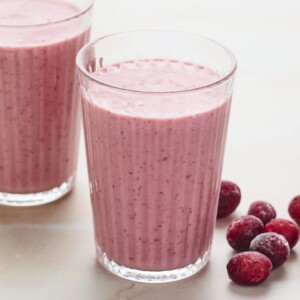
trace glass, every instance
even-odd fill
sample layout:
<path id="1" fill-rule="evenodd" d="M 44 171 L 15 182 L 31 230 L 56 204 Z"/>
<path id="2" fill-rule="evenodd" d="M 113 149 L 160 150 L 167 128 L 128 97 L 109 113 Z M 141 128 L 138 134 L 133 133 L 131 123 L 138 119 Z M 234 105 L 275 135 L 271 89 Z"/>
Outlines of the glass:
<path id="1" fill-rule="evenodd" d="M 28 0 L 8 1 L 3 0 L 1 4 L 0 29 L 0 204 L 14 206 L 29 206 L 43 204 L 59 199 L 72 189 L 76 173 L 78 140 L 80 124 L 80 106 L 78 86 L 76 84 L 76 55 L 80 48 L 88 41 L 90 29 L 93 0 L 67 0 L 63 1 L 49 0 Z M 6 14 L 6 9 L 11 12 Z"/>
<path id="2" fill-rule="evenodd" d="M 217 208 L 224 149 L 236 62 L 234 56 L 228 49 L 213 41 L 196 35 L 169 31 L 137 31 L 107 36 L 85 46 L 76 57 L 82 97 L 85 137 L 94 225 L 97 258 L 106 269 L 121 277 L 140 282 L 165 282 L 178 280 L 191 276 L 204 267 L 209 258 Z M 190 75 L 197 71 L 207 73 L 209 80 L 204 84 L 194 84 L 189 87 L 180 87 L 181 80 L 185 82 Z M 174 70 L 164 77 L 159 72 L 170 67 Z M 147 77 L 140 75 L 154 67 L 157 73 L 149 73 Z M 129 72 L 119 83 L 117 78 L 123 72 Z M 163 84 L 164 90 L 153 88 L 156 84 Z M 173 80 L 177 75 L 180 79 L 175 86 Z M 130 86 L 132 75 L 136 81 Z M 151 83 L 150 89 L 145 82 Z"/>

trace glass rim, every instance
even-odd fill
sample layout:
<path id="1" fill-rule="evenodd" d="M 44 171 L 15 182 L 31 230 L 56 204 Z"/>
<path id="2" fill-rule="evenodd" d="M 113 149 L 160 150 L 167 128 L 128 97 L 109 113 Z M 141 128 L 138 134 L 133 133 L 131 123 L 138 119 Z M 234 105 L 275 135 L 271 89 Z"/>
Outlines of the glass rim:
<path id="1" fill-rule="evenodd" d="M 74 19 L 80 18 L 82 16 L 86 14 L 90 11 L 91 11 L 94 5 L 95 1 L 96 0 L 89 0 L 90 4 L 84 9 L 75 14 L 70 17 L 62 19 L 56 21 L 52 21 L 45 23 L 36 24 L 28 25 L 5 25 L 0 23 L 0 29 L 31 29 L 45 27 L 49 26 L 56 25 L 70 21 Z"/>
<path id="2" fill-rule="evenodd" d="M 192 92 L 209 89 L 219 85 L 225 82 L 230 79 L 234 75 L 237 68 L 237 61 L 235 56 L 229 48 L 223 44 L 211 38 L 206 37 L 198 34 L 181 31 L 173 30 L 133 30 L 127 31 L 114 33 L 105 35 L 95 40 L 88 43 L 83 47 L 79 51 L 76 58 L 77 69 L 91 80 L 99 84 L 115 90 L 132 93 L 157 94 L 171 94 Z M 200 38 L 207 41 L 211 42 L 215 45 L 223 49 L 227 54 L 231 62 L 231 66 L 229 71 L 218 79 L 208 84 L 196 87 L 186 89 L 182 90 L 170 91 L 145 91 L 141 90 L 124 88 L 106 83 L 96 78 L 90 73 L 86 69 L 83 64 L 83 55 L 87 50 L 101 41 L 108 38 L 116 36 L 120 36 L 124 34 L 137 33 L 148 33 L 146 32 L 155 33 L 172 33 L 184 35 L 188 35 Z"/>

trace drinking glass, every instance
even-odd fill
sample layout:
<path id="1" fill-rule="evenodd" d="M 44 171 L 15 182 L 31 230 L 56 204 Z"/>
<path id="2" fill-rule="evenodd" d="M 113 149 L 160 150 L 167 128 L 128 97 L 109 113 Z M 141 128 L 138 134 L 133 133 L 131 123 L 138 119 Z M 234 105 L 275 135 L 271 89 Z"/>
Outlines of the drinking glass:
<path id="1" fill-rule="evenodd" d="M 83 109 L 85 136 L 97 258 L 104 267 L 116 275 L 135 281 L 146 282 L 165 282 L 178 280 L 191 276 L 204 267 L 209 258 L 217 211 L 221 172 L 236 62 L 230 50 L 214 41 L 197 35 L 170 31 L 136 31 L 109 35 L 87 45 L 78 53 L 77 62 Z"/>
<path id="2" fill-rule="evenodd" d="M 43 204 L 59 199 L 71 190 L 74 184 L 76 172 L 78 142 L 80 123 L 80 104 L 78 87 L 76 83 L 76 55 L 79 50 L 88 40 L 90 29 L 93 0 L 65 0 L 60 2 L 53 0 L 19 0 L 1 2 L 0 31 L 0 204 L 14 206 L 29 206 Z M 54 8 L 58 17 L 48 20 L 48 16 Z M 5 4 L 7 9 L 15 9 L 17 13 L 5 15 Z"/>

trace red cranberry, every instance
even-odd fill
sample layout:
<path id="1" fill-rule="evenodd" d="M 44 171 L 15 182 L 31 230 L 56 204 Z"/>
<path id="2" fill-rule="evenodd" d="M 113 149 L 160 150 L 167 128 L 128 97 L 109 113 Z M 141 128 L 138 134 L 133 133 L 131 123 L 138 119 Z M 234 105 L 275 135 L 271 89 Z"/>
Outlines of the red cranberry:
<path id="1" fill-rule="evenodd" d="M 266 232 L 268 233 L 263 233 L 259 235 L 251 242 L 250 247 L 250 251 L 257 251 L 267 256 L 271 261 L 274 268 L 278 267 L 284 263 L 288 259 L 290 251 L 289 245 L 287 241 L 283 235 L 272 232 Z"/>
<path id="2" fill-rule="evenodd" d="M 265 232 L 275 232 L 284 236 L 288 242 L 291 250 L 295 245 L 296 245 L 299 239 L 299 235 L 300 233 L 299 228 L 294 222 L 284 219 L 277 218 L 279 219 L 274 219 L 269 222 L 265 227 Z"/>
<path id="3" fill-rule="evenodd" d="M 217 214 L 217 218 L 222 218 L 227 216 L 233 212 L 238 206 L 240 202 L 241 198 L 241 193 L 240 189 L 235 183 L 228 181 L 221 181 L 221 186 L 219 198 L 218 210 Z"/>
<path id="4" fill-rule="evenodd" d="M 264 226 L 261 220 L 257 217 L 247 215 L 249 216 L 244 216 L 231 222 L 227 230 L 227 240 L 230 246 L 237 251 L 245 251 L 249 250 L 250 243 L 256 236 L 264 231 Z"/>
<path id="5" fill-rule="evenodd" d="M 246 285 L 250 286 L 257 285 L 265 281 L 269 276 L 272 270 L 272 264 L 270 260 L 264 255 L 258 252 L 247 251 L 247 252 L 238 253 L 231 258 L 227 265 L 227 270 L 229 278 L 235 282 L 242 285 Z"/>
<path id="6" fill-rule="evenodd" d="M 292 219 L 300 226 L 300 195 L 295 197 L 294 197 L 290 203 L 288 209 L 288 211 Z"/>
<path id="7" fill-rule="evenodd" d="M 263 201 L 256 201 L 251 204 L 249 209 L 248 212 L 249 215 L 253 215 L 259 218 L 265 224 L 266 224 L 271 220 L 275 218 L 276 218 L 276 212 L 274 208 L 270 203 Z"/>

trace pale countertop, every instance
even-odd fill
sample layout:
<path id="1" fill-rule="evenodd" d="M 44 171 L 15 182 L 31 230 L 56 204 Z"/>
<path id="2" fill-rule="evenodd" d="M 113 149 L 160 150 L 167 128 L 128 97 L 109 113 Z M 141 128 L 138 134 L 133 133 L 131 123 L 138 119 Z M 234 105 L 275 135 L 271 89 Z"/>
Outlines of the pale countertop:
<path id="1" fill-rule="evenodd" d="M 250 203 L 255 200 L 269 200 L 276 208 L 279 216 L 288 218 L 287 207 L 292 197 L 300 193 L 300 52 L 300 5 L 298 0 L 253 0 L 249 1 L 233 0 L 187 0 L 183 1 L 155 0 L 148 1 L 134 0 L 96 0 L 93 36 L 132 29 L 151 28 L 175 29 L 197 33 L 217 39 L 231 48 L 236 55 L 239 63 L 223 172 L 223 178 L 235 181 L 240 185 L 243 194 L 242 203 L 233 217 L 245 214 Z M 172 284 L 150 285 L 132 283 L 109 274 L 95 261 L 91 212 L 83 140 L 81 141 L 78 177 L 75 191 L 60 201 L 45 206 L 23 209 L 0 207 L 0 300 L 7 300 L 145 300 L 192 300 L 279 299 L 298 299 L 300 279 L 300 244 L 296 246 L 289 260 L 284 266 L 273 272 L 269 280 L 261 286 L 248 288 L 235 285 L 228 279 L 225 266 L 232 253 L 224 238 L 229 219 L 217 222 L 211 259 L 206 268 L 193 278 Z"/>

